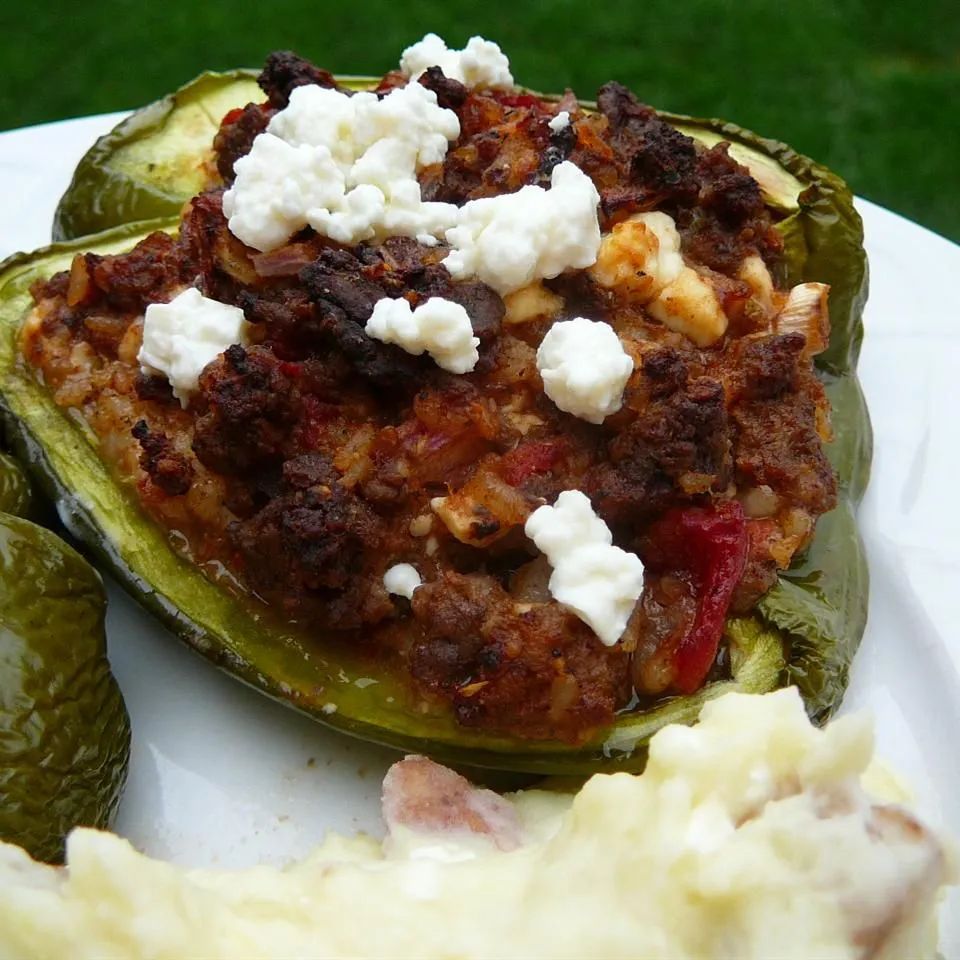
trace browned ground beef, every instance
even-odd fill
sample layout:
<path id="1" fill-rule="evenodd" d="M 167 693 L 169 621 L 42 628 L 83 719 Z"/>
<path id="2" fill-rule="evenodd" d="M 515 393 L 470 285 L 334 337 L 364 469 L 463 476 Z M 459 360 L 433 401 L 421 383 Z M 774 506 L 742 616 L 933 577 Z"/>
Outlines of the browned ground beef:
<path id="1" fill-rule="evenodd" d="M 592 115 L 564 98 L 575 123 L 555 134 L 546 125 L 557 109 L 525 93 L 471 90 L 431 69 L 420 81 L 459 116 L 462 133 L 443 161 L 421 173 L 424 197 L 458 203 L 546 182 L 554 165 L 569 158 L 592 177 L 601 194 L 604 231 L 636 212 L 662 209 L 677 221 L 686 260 L 712 282 L 732 323 L 726 338 L 703 350 L 579 272 L 546 283 L 565 303 L 558 316 L 510 323 L 509 304 L 482 282 L 454 282 L 441 264 L 446 251 L 402 237 L 348 249 L 307 230 L 270 254 L 253 252 L 228 233 L 219 186 L 199 196 L 185 209 L 178 239 L 154 233 L 125 256 L 78 256 L 72 270 L 34 288 L 39 321 L 25 338 L 24 350 L 62 406 L 81 412 L 100 439 L 102 454 L 123 481 L 136 485 L 148 514 L 185 541 L 203 569 L 224 567 L 283 614 L 328 634 L 356 635 L 409 674 L 416 697 L 451 705 L 461 724 L 536 738 L 582 739 L 606 724 L 634 695 L 655 696 L 674 689 L 669 655 L 696 615 L 699 586 L 688 564 L 666 560 L 647 534 L 664 513 L 739 496 L 748 508 L 749 555 L 732 607 L 748 610 L 812 533 L 814 521 L 835 502 L 835 479 L 822 451 L 828 407 L 801 334 L 779 335 L 737 272 L 748 255 L 774 265 L 782 247 L 756 183 L 719 145 L 707 150 L 671 127 L 618 83 L 604 86 Z M 583 623 L 548 597 L 548 568 L 523 535 L 523 522 L 537 505 L 572 487 L 586 491 L 622 546 L 653 558 L 642 599 L 621 643 L 606 649 Z M 574 314 L 610 321 L 637 361 L 621 410 L 596 427 L 561 412 L 543 394 L 534 352 L 551 322 Z M 169 299 L 186 285 L 243 310 L 254 331 L 249 347 L 232 346 L 203 371 L 198 394 L 184 411 L 163 379 L 141 374 L 136 359 L 146 304 Z M 475 372 L 461 377 L 367 336 L 363 328 L 378 298 L 403 295 L 416 305 L 434 295 L 461 302 L 471 317 L 482 355 Z M 330 75 L 289 53 L 271 55 L 261 80 L 268 101 L 228 113 L 213 146 L 223 180 L 300 83 L 334 84 Z M 386 594 L 382 574 L 397 562 L 415 562 L 425 582 L 410 602 Z M 431 499 L 449 495 L 463 522 L 455 533 L 432 512 Z M 381 90 L 405 82 L 390 73 Z"/>

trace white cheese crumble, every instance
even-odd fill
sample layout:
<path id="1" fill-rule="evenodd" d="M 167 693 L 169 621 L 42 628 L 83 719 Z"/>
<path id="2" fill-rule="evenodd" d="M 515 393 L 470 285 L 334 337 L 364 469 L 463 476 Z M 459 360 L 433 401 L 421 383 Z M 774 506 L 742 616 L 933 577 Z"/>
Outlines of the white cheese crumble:
<path id="1" fill-rule="evenodd" d="M 460 210 L 459 223 L 446 232 L 446 240 L 454 248 L 442 263 L 456 280 L 475 276 L 504 295 L 524 287 L 537 279 L 555 277 L 568 268 L 587 268 L 595 262 L 601 241 L 597 212 L 599 196 L 591 179 L 570 161 L 564 161 L 552 170 L 550 190 L 528 184 L 515 193 L 469 201 Z"/>
<path id="2" fill-rule="evenodd" d="M 326 146 L 293 146 L 269 132 L 257 136 L 249 153 L 235 162 L 236 182 L 223 196 L 223 208 L 231 232 L 246 244 L 261 251 L 269 251 L 282 245 L 295 233 L 308 225 L 309 211 L 340 205 L 344 197 L 344 178 Z"/>
<path id="3" fill-rule="evenodd" d="M 624 388 L 635 366 L 612 327 L 608 323 L 578 317 L 554 323 L 544 337 L 537 351 L 537 366 L 544 384 L 544 391 L 559 409 L 592 423 L 598 424 L 621 408 Z"/>
<path id="4" fill-rule="evenodd" d="M 408 563 L 400 563 L 392 566 L 384 573 L 383 584 L 388 593 L 411 599 L 415 590 L 421 585 L 422 581 L 418 572 L 414 566 Z"/>
<path id="5" fill-rule="evenodd" d="M 512 87 L 514 82 L 508 59 L 497 44 L 478 36 L 472 36 L 463 50 L 450 50 L 442 38 L 433 33 L 428 33 L 423 39 L 405 49 L 401 55 L 400 68 L 404 74 L 415 79 L 432 66 L 439 66 L 446 77 L 456 80 L 470 87 Z"/>
<path id="6" fill-rule="evenodd" d="M 570 125 L 570 115 L 568 111 L 564 110 L 557 113 L 548 123 L 549 128 L 553 133 L 558 133 Z"/>
<path id="7" fill-rule="evenodd" d="M 637 214 L 618 224 L 604 237 L 591 273 L 598 283 L 637 303 L 644 305 L 650 315 L 671 329 L 683 334 L 701 347 L 710 346 L 726 332 L 727 319 L 716 291 L 709 281 L 684 262 L 681 252 L 681 239 L 673 219 L 662 211 Z"/>
<path id="8" fill-rule="evenodd" d="M 189 287 L 168 303 L 152 303 L 147 306 L 144 318 L 142 344 L 137 358 L 144 373 L 162 375 L 170 382 L 174 395 L 184 408 L 188 405 L 190 397 L 198 388 L 199 377 L 204 367 L 231 345 L 246 343 L 248 326 L 240 309 L 203 296 L 197 288 Z"/>
<path id="9" fill-rule="evenodd" d="M 545 555 L 553 570 L 548 585 L 551 595 L 592 628 L 604 645 L 613 646 L 621 637 L 643 588 L 643 564 L 637 556 L 613 545 L 611 532 L 604 521 L 594 513 L 590 500 L 581 491 L 567 490 L 559 495 L 554 505 L 542 505 L 526 520 L 525 533 Z"/>
<path id="10" fill-rule="evenodd" d="M 478 278 L 505 295 L 540 279 L 555 277 L 568 268 L 585 268 L 595 263 L 601 241 L 597 210 L 600 198 L 590 178 L 571 162 L 560 163 L 552 172 L 550 190 L 530 185 L 512 194 L 470 201 L 460 208 L 453 204 L 423 201 L 416 172 L 443 159 L 461 129 L 455 112 L 439 107 L 435 94 L 416 82 L 379 97 L 366 91 L 351 96 L 315 85 L 300 86 L 291 93 L 289 105 L 273 117 L 266 131 L 256 137 L 249 153 L 234 164 L 236 179 L 222 199 L 231 232 L 246 244 L 260 251 L 275 250 L 306 225 L 344 245 L 391 236 L 408 236 L 430 245 L 443 238 L 453 249 L 443 262 L 454 279 Z"/>
<path id="11" fill-rule="evenodd" d="M 473 370 L 479 358 L 478 347 L 480 340 L 474 336 L 468 313 L 462 305 L 441 297 L 432 297 L 414 310 L 404 298 L 395 299 L 384 297 L 377 302 L 365 327 L 367 335 L 383 342 L 395 344 L 412 355 L 420 355 L 427 352 L 440 367 L 453 373 L 462 374 Z"/>
<path id="12" fill-rule="evenodd" d="M 299 86 L 291 93 L 289 105 L 273 117 L 266 132 L 256 138 L 249 154 L 235 162 L 236 181 L 222 199 L 230 230 L 244 243 L 261 251 L 273 250 L 306 225 L 345 245 L 393 235 L 435 239 L 457 221 L 457 208 L 452 204 L 423 202 L 416 174 L 420 168 L 443 160 L 449 141 L 460 135 L 457 114 L 438 105 L 436 95 L 419 84 L 410 84 L 381 98 L 367 91 L 349 95 L 314 85 Z"/>

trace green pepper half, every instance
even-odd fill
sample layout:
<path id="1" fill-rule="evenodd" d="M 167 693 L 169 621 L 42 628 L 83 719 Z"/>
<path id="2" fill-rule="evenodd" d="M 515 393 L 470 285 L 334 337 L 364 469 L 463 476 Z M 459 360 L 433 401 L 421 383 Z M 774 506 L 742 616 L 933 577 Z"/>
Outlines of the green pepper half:
<path id="1" fill-rule="evenodd" d="M 192 646 L 236 676 L 328 724 L 368 740 L 426 753 L 447 762 L 521 771 L 564 774 L 643 767 L 648 737 L 667 723 L 693 721 L 704 701 L 732 688 L 759 693 L 793 682 L 800 688 L 812 717 L 822 722 L 839 704 L 866 621 L 867 571 L 853 513 L 868 480 L 871 446 L 869 419 L 855 373 L 867 279 L 861 224 L 844 181 L 786 146 L 719 121 L 670 116 L 670 120 L 707 143 L 728 139 L 739 159 L 760 170 L 768 202 L 778 210 L 787 247 L 781 278 L 790 283 L 818 280 L 831 283 L 831 343 L 817 361 L 833 408 L 835 440 L 827 449 L 841 482 L 839 507 L 819 521 L 813 544 L 747 618 L 731 619 L 727 625 L 733 680 L 711 684 L 692 696 L 667 699 L 652 709 L 621 714 L 614 726 L 583 745 L 522 741 L 462 728 L 443 708 L 427 714 L 416 708 L 404 683 L 384 670 L 339 651 L 332 657 L 322 642 L 293 633 L 261 607 L 241 605 L 172 550 L 163 531 L 145 517 L 132 493 L 115 483 L 97 454 L 92 437 L 59 409 L 18 358 L 17 331 L 31 304 L 28 290 L 32 281 L 68 267 L 74 252 L 92 250 L 102 254 L 126 250 L 152 229 L 177 230 L 176 221 L 130 224 L 108 232 L 9 259 L 0 272 L 0 389 L 13 442 L 81 540 L 106 563 L 132 594 Z"/>
<path id="2" fill-rule="evenodd" d="M 32 500 L 32 493 L 29 478 L 19 463 L 11 455 L 4 453 L 0 453 L 0 512 L 21 517 L 27 517 L 31 514 Z"/>
<path id="3" fill-rule="evenodd" d="M 55 241 L 67 240 L 139 220 L 176 216 L 182 204 L 205 188 L 217 174 L 213 164 L 212 142 L 223 117 L 232 109 L 266 99 L 256 82 L 257 70 L 241 69 L 227 72 L 205 72 L 171 94 L 140 109 L 96 141 L 77 166 L 72 179 L 55 212 L 51 238 Z M 352 89 L 366 89 L 372 85 L 370 78 L 338 77 L 338 83 Z"/>
<path id="4" fill-rule="evenodd" d="M 74 826 L 109 827 L 126 781 L 130 741 L 130 725 L 121 694 L 107 662 L 104 623 L 106 598 L 101 576 L 83 557 L 48 530 L 23 519 L 0 513 L 0 786 L 0 839 L 22 845 L 35 858 L 62 863 L 65 837 Z"/>

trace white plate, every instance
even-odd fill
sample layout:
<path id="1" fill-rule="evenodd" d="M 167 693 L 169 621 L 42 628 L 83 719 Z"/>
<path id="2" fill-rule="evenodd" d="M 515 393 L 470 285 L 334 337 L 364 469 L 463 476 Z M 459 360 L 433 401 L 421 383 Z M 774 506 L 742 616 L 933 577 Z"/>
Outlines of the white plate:
<path id="1" fill-rule="evenodd" d="M 960 367 L 960 248 L 873 204 L 861 201 L 871 267 L 871 292 L 860 370 L 877 437 L 872 481 L 859 517 L 871 568 L 870 620 L 843 709 L 869 709 L 876 718 L 879 751 L 914 782 L 921 812 L 960 839 L 960 685 L 960 512 L 952 500 L 960 469 L 957 373 Z M 176 642 L 118 590 L 112 588 L 108 628 L 111 657 L 132 717 L 134 738 L 130 780 L 116 828 L 147 853 L 185 864 L 239 866 L 261 861 L 282 862 L 301 855 L 328 829 L 378 831 L 379 780 L 394 755 L 328 732 L 231 680 Z M 122 117 L 116 113 L 0 134 L 0 182 L 5 190 L 0 212 L 0 256 L 47 243 L 53 210 L 75 164 L 88 145 Z M 946 955 L 960 955 L 960 895 L 953 894 L 945 910 L 942 949 Z"/>

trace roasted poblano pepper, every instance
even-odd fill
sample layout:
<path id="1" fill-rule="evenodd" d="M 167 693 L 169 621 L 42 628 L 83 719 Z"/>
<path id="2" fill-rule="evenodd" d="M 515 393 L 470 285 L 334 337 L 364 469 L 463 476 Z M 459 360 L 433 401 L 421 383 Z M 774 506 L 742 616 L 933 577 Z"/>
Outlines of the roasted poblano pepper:
<path id="1" fill-rule="evenodd" d="M 265 99 L 256 82 L 257 70 L 237 70 L 223 73 L 205 72 L 173 93 L 135 112 L 95 143 L 78 164 L 69 187 L 57 206 L 52 231 L 53 241 L 72 239 L 133 221 L 176 216 L 184 201 L 201 191 L 217 173 L 212 162 L 212 142 L 223 116 L 231 109 Z M 371 86 L 368 78 L 339 77 L 341 85 L 359 89 Z"/>
<path id="2" fill-rule="evenodd" d="M 20 844 L 38 859 L 62 863 L 65 837 L 74 826 L 109 827 L 126 779 L 131 730 L 121 694 L 107 662 L 104 628 L 106 594 L 99 574 L 83 557 L 48 530 L 19 517 L 0 512 L 0 802 L 0 840 Z"/>
<path id="3" fill-rule="evenodd" d="M 5 453 L 0 453 L 0 513 L 11 514 L 15 516 L 26 517 L 30 514 L 32 503 L 32 493 L 29 479 L 25 471 L 13 457 Z"/>
<path id="4" fill-rule="evenodd" d="M 152 229 L 177 230 L 176 222 L 135 223 L 9 260 L 0 276 L 0 388 L 13 440 L 76 533 L 140 601 L 193 647 L 238 677 L 326 723 L 366 739 L 430 754 L 448 762 L 545 773 L 585 773 L 600 769 L 637 769 L 644 764 L 646 740 L 665 723 L 693 721 L 704 701 L 731 688 L 760 692 L 790 683 L 798 685 L 815 720 L 825 720 L 839 704 L 866 620 L 867 570 L 853 515 L 868 478 L 871 444 L 869 420 L 855 373 L 867 279 L 861 224 L 847 186 L 832 173 L 784 145 L 719 121 L 668 116 L 669 120 L 707 145 L 725 139 L 736 157 L 754 171 L 785 235 L 785 256 L 780 279 L 789 285 L 812 279 L 831 284 L 831 342 L 817 362 L 833 408 L 834 441 L 827 447 L 841 484 L 839 506 L 819 521 L 813 544 L 748 616 L 727 621 L 732 680 L 710 684 L 693 696 L 668 699 L 652 709 L 621 714 L 614 726 L 583 745 L 518 740 L 461 728 L 447 712 L 424 713 L 414 709 L 402 680 L 338 650 L 334 657 L 322 642 L 295 634 L 260 609 L 242 606 L 169 548 L 165 533 L 145 517 L 132 493 L 116 484 L 83 429 L 63 414 L 18 358 L 16 332 L 31 304 L 28 288 L 33 281 L 68 267 L 74 252 L 92 250 L 102 254 L 126 250 Z M 100 174 L 88 164 L 64 199 L 80 223 L 83 190 L 95 190 Z M 173 155 L 179 149 L 168 117 L 158 131 L 158 153 Z M 149 182 L 150 171 L 126 169 L 128 197 Z M 251 100 L 246 79 L 243 92 L 229 107 Z M 114 223 L 124 218 L 132 206 L 114 210 Z"/>

